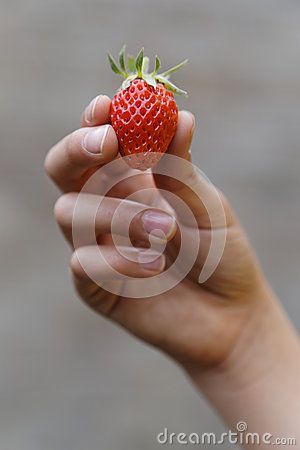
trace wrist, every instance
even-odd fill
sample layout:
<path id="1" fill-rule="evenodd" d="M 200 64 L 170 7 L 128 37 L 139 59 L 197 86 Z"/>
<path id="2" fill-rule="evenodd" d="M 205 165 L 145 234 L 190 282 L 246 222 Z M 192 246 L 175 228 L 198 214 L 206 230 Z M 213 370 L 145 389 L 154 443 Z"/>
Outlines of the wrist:
<path id="1" fill-rule="evenodd" d="M 205 370 L 199 370 L 195 367 L 188 369 L 188 373 L 198 387 L 217 409 L 230 426 L 236 424 L 239 420 L 246 419 L 249 426 L 259 433 L 261 427 L 275 426 L 275 432 L 293 430 L 295 422 L 290 418 L 287 426 L 285 416 L 287 411 L 294 411 L 296 421 L 300 410 L 295 394 L 300 388 L 300 358 L 299 339 L 292 325 L 286 316 L 275 296 L 265 286 L 260 293 L 251 314 L 240 335 L 226 360 L 216 367 Z"/>

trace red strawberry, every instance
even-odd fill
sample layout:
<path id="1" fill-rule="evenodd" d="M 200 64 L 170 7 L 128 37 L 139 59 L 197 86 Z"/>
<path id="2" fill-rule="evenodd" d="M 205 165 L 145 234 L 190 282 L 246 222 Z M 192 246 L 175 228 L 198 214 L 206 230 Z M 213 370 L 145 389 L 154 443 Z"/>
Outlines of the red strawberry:
<path id="1" fill-rule="evenodd" d="M 108 54 L 109 61 L 114 72 L 126 78 L 121 87 L 112 100 L 110 115 L 110 121 L 118 137 L 120 153 L 132 168 L 143 170 L 153 167 L 167 149 L 176 131 L 178 120 L 178 109 L 172 93 L 187 94 L 169 81 L 169 75 L 176 70 L 186 64 L 186 60 L 165 72 L 159 75 L 160 59 L 156 56 L 155 70 L 149 75 L 148 70 L 149 59 L 144 56 L 142 48 L 136 59 L 129 57 L 128 62 L 128 72 L 125 64 L 125 45 L 119 54 L 120 70 L 110 54 Z"/>

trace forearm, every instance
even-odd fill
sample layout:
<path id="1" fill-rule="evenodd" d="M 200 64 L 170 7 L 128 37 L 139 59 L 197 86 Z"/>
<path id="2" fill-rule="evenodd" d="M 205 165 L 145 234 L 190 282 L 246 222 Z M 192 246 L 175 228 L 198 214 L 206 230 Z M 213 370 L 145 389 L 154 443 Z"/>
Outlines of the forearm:
<path id="1" fill-rule="evenodd" d="M 248 427 L 247 432 L 260 434 L 269 433 L 276 437 L 295 437 L 300 446 L 300 352 L 299 340 L 296 332 L 277 301 L 271 293 L 265 292 L 260 306 L 247 323 L 234 349 L 224 364 L 213 370 L 202 371 L 194 369 L 189 370 L 190 375 L 198 387 L 210 401 L 230 427 L 236 432 L 236 424 L 241 421 L 246 422 Z M 262 443 L 257 448 L 265 448 Z M 250 448 L 256 448 L 253 444 Z"/>

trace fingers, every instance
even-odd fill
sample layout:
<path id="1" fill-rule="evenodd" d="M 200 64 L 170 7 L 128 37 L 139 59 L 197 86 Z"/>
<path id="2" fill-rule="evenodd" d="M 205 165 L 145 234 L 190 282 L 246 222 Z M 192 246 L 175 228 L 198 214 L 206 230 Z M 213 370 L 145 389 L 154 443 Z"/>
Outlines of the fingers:
<path id="1" fill-rule="evenodd" d="M 157 187 L 162 190 L 162 195 L 164 195 L 175 210 L 182 221 L 187 225 L 191 225 L 186 218 L 185 211 L 181 208 L 180 203 L 168 196 L 168 191 L 176 195 L 193 213 L 199 228 L 205 229 L 222 227 L 227 226 L 223 219 L 226 215 L 227 225 L 230 225 L 233 221 L 233 216 L 225 198 L 202 174 L 197 167 L 190 163 L 190 148 L 195 128 L 195 118 L 190 112 L 184 111 L 179 112 L 179 118 L 177 130 L 167 153 L 180 158 L 162 158 L 158 164 L 159 169 L 163 173 L 171 173 L 175 176 L 166 176 L 158 174 L 154 174 L 154 180 Z"/>
<path id="2" fill-rule="evenodd" d="M 86 127 L 77 130 L 66 137 L 59 142 L 51 149 L 46 158 L 45 164 L 45 168 L 48 174 L 62 191 L 66 192 L 79 189 L 84 181 L 87 173 L 93 169 L 109 162 L 115 158 L 118 152 L 118 141 L 113 128 L 107 124 L 91 128 Z"/>
<path id="3" fill-rule="evenodd" d="M 95 241 L 95 236 L 110 234 L 128 237 L 135 244 L 149 244 L 149 237 L 155 237 L 159 240 L 169 241 L 174 237 L 177 228 L 175 220 L 172 216 L 161 210 L 157 209 L 152 209 L 145 205 L 129 200 L 99 196 L 90 194 L 82 194 L 70 193 L 62 196 L 57 202 L 55 206 L 55 213 L 56 219 L 70 243 L 72 243 L 72 229 L 76 231 L 76 235 L 80 235 L 80 241 L 74 242 L 75 247 L 91 244 Z"/>
<path id="4" fill-rule="evenodd" d="M 150 277 L 162 272 L 165 266 L 165 256 L 155 252 L 137 248 L 129 247 L 122 247 L 119 252 L 113 246 L 86 246 L 78 249 L 73 253 L 70 264 L 73 275 L 83 283 L 90 279 L 102 286 L 104 281 L 115 279 L 122 279 L 122 276 L 141 278 Z"/>
<path id="5" fill-rule="evenodd" d="M 174 137 L 169 147 L 168 152 L 169 154 L 173 154 L 188 160 L 190 160 L 190 149 L 196 124 L 194 115 L 188 111 L 180 111 L 179 116 L 177 129 Z"/>
<path id="6" fill-rule="evenodd" d="M 109 97 L 105 95 L 99 95 L 92 99 L 88 105 L 83 112 L 81 120 L 81 127 L 88 127 L 105 124 L 109 123 L 109 114 L 111 103 L 111 101 Z"/>
<path id="7" fill-rule="evenodd" d="M 79 295 L 86 304 L 95 311 L 106 316 L 109 316 L 111 311 L 113 311 L 115 306 L 118 302 L 119 296 L 106 291 L 100 287 L 95 282 L 88 278 L 81 278 L 76 276 L 71 269 L 71 274 L 73 283 L 76 290 Z M 109 282 L 116 284 L 116 281 L 114 280 Z"/>
<path id="8" fill-rule="evenodd" d="M 118 285 L 121 293 L 124 281 L 127 277 L 136 278 L 146 278 L 154 276 L 162 272 L 165 266 L 165 256 L 154 252 L 149 252 L 145 253 L 145 249 L 139 249 L 124 247 L 120 248 L 120 253 L 113 247 L 108 245 L 106 246 L 89 246 L 80 248 L 73 253 L 70 264 L 71 273 L 74 284 L 78 293 L 87 304 L 93 309 L 102 314 L 109 316 L 114 307 L 118 301 L 118 295 L 110 293 L 109 285 L 115 289 Z"/>

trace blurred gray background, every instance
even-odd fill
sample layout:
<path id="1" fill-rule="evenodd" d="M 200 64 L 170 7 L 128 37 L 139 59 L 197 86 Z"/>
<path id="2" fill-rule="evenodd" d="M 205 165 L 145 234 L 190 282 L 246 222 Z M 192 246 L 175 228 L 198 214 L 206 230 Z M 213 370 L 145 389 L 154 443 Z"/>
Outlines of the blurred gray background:
<path id="1" fill-rule="evenodd" d="M 148 55 L 159 54 L 167 67 L 188 56 L 190 64 L 173 79 L 189 91 L 188 99 L 180 99 L 180 106 L 195 112 L 198 127 L 193 147 L 194 161 L 230 198 L 248 232 L 269 279 L 295 324 L 299 326 L 300 254 L 299 224 L 300 216 L 300 158 L 299 154 L 300 108 L 300 0 L 214 0 L 1 0 L 0 5 L 0 213 L 1 291 L 0 314 L 0 448 L 7 450 L 147 450 L 159 447 L 154 438 L 165 427 L 174 432 L 222 432 L 224 428 L 217 416 L 189 384 L 180 370 L 172 362 L 91 312 L 77 300 L 68 278 L 68 264 L 70 253 L 53 220 L 52 207 L 59 193 L 43 173 L 43 161 L 48 149 L 59 139 L 77 127 L 82 109 L 97 93 L 113 94 L 119 83 L 108 67 L 105 54 L 109 48 L 115 55 L 125 41 L 134 53 L 144 44 Z"/>

